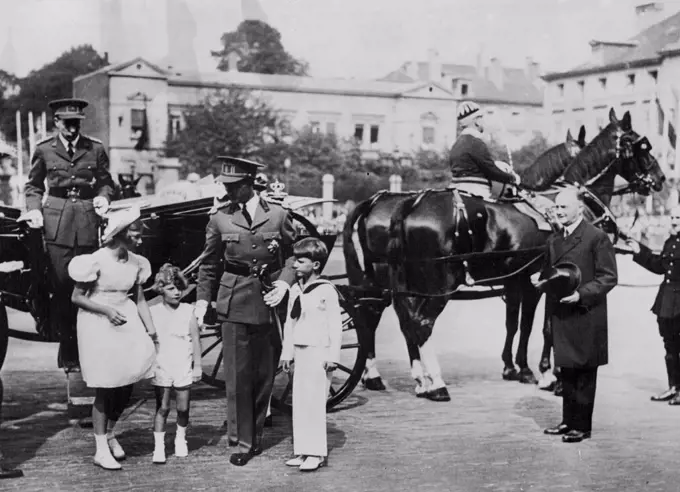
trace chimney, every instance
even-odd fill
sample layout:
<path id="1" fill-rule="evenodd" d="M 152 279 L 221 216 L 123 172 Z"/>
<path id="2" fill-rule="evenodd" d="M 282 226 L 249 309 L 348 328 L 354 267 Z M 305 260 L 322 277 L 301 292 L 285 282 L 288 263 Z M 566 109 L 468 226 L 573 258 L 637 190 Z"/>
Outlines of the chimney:
<path id="1" fill-rule="evenodd" d="M 499 90 L 503 90 L 504 78 L 504 71 L 500 61 L 498 57 L 494 57 L 490 59 L 489 79 Z"/>
<path id="2" fill-rule="evenodd" d="M 540 64 L 534 61 L 532 57 L 527 57 L 526 59 L 525 74 L 529 81 L 532 83 L 536 82 L 540 75 Z"/>
<path id="3" fill-rule="evenodd" d="M 241 58 L 239 54 L 235 51 L 231 51 L 231 52 L 227 54 L 227 71 L 230 72 L 238 72 L 238 67 L 237 65 Z"/>
<path id="4" fill-rule="evenodd" d="M 664 20 L 668 13 L 664 11 L 664 6 L 662 2 L 647 2 L 649 3 L 640 4 L 635 7 L 637 33 L 639 33 L 645 30 L 651 26 Z"/>
<path id="5" fill-rule="evenodd" d="M 439 58 L 439 52 L 435 49 L 429 49 L 428 52 L 428 81 L 433 82 L 441 82 L 442 76 L 442 65 Z"/>

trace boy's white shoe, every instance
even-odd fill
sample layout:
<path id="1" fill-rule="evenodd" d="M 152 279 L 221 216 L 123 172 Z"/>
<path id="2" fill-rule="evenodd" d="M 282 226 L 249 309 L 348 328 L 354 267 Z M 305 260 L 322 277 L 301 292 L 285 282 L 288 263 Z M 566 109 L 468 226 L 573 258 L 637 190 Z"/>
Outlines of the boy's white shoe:
<path id="1" fill-rule="evenodd" d="M 115 437 L 112 437 L 107 439 L 109 447 L 113 455 L 116 460 L 124 460 L 126 457 L 125 451 Z"/>
<path id="2" fill-rule="evenodd" d="M 116 461 L 116 459 L 109 453 L 102 452 L 102 453 L 96 453 L 93 460 L 94 464 L 108 470 L 120 470 L 122 467 L 122 465 Z"/>
<path id="3" fill-rule="evenodd" d="M 188 455 L 188 450 L 187 441 L 184 439 L 175 439 L 174 443 L 175 447 L 175 456 L 178 457 L 187 457 Z"/>
<path id="4" fill-rule="evenodd" d="M 153 454 L 152 461 L 155 464 L 164 464 L 166 463 L 166 459 L 165 450 L 162 448 L 156 447 Z"/>
<path id="5" fill-rule="evenodd" d="M 298 456 L 288 460 L 285 464 L 286 466 L 297 467 L 301 466 L 305 460 L 306 456 Z"/>
<path id="6" fill-rule="evenodd" d="M 309 456 L 299 467 L 300 471 L 314 471 L 326 465 L 326 459 L 318 456 Z"/>

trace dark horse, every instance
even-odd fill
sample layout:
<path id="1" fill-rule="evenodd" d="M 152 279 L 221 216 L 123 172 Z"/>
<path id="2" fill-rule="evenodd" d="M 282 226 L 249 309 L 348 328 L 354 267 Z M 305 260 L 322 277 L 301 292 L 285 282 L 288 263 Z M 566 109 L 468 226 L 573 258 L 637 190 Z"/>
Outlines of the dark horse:
<path id="1" fill-rule="evenodd" d="M 375 364 L 375 334 L 384 310 L 392 303 L 389 295 L 382 294 L 389 288 L 389 272 L 387 262 L 388 229 L 392 214 L 401 202 L 415 195 L 415 193 L 393 193 L 381 192 L 370 199 L 359 203 L 348 217 L 343 232 L 343 244 L 347 275 L 350 284 L 361 299 L 361 308 L 358 313 L 361 318 L 360 342 L 367 355 L 367 365 L 363 380 L 367 389 L 382 390 L 384 385 Z M 585 145 L 585 128 L 581 127 L 577 141 L 568 131 L 566 141 L 548 150 L 521 174 L 523 185 L 531 189 L 540 190 L 545 189 L 561 175 L 567 166 Z M 417 345 L 409 343 L 407 338 L 407 348 L 411 361 L 420 359 Z M 355 224 L 363 262 L 360 262 L 353 239 Z M 414 369 L 414 378 L 423 379 L 418 370 Z M 515 326 L 512 336 L 517 330 L 517 318 L 514 319 Z M 519 312 L 519 303 L 515 311 Z"/>
<path id="2" fill-rule="evenodd" d="M 539 270 L 549 232 L 540 230 L 534 220 L 520 211 L 511 203 L 493 202 L 452 190 L 442 190 L 421 193 L 402 201 L 393 214 L 389 230 L 388 256 L 393 304 L 403 333 L 408 342 L 419 347 L 427 397 L 436 401 L 448 401 L 449 397 L 430 337 L 435 321 L 457 289 L 466 285 L 505 285 L 506 296 L 521 290 L 523 317 L 530 314 L 531 320 L 521 322 L 527 333 L 521 333 L 517 356 L 520 373 L 531 373 L 527 363 L 527 347 L 535 309 L 541 294 L 530 283 L 529 276 Z M 665 178 L 655 158 L 651 155 L 648 141 L 633 131 L 628 111 L 620 121 L 611 109 L 609 125 L 582 150 L 564 172 L 564 186 L 597 185 L 595 192 L 607 204 L 613 193 L 614 179 L 617 174 L 648 193 L 651 186 L 657 191 L 661 190 Z M 508 372 L 512 361 L 504 360 Z M 594 220 L 592 210 L 587 220 Z"/>

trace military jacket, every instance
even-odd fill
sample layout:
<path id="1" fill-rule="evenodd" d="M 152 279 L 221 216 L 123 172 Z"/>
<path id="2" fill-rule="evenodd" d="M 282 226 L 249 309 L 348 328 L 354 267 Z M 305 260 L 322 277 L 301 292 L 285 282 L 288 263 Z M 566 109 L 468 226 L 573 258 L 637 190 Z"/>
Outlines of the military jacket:
<path id="1" fill-rule="evenodd" d="M 216 301 L 218 320 L 249 324 L 268 324 L 272 322 L 270 309 L 263 301 L 263 286 L 255 270 L 265 264 L 270 265 L 274 279 L 282 280 L 291 286 L 295 279 L 293 266 L 292 246 L 296 239 L 296 231 L 289 211 L 278 205 L 260 198 L 253 222 L 249 226 L 238 204 L 226 204 L 213 212 L 206 228 L 206 242 L 203 254 L 204 259 L 199 269 L 197 293 L 197 300 Z M 234 270 L 250 270 L 250 272 L 235 272 Z M 277 246 L 272 248 L 274 240 Z"/>
<path id="2" fill-rule="evenodd" d="M 664 277 L 651 310 L 660 318 L 674 318 L 680 315 L 680 235 L 672 235 L 665 242 L 660 254 L 653 253 L 648 247 L 641 245 L 641 251 L 633 257 L 634 261 L 655 274 L 664 275 Z"/>
<path id="3" fill-rule="evenodd" d="M 44 236 L 46 242 L 67 246 L 93 246 L 98 244 L 98 229 L 99 219 L 92 204 L 92 196 L 103 196 L 110 202 L 113 196 L 115 186 L 109 171 L 109 159 L 101 142 L 85 135 L 80 135 L 71 158 L 59 137 L 55 135 L 39 142 L 32 157 L 31 166 L 25 190 L 26 205 L 28 210 L 41 210 L 44 218 Z M 57 188 L 83 188 L 92 190 L 88 199 L 49 196 L 43 201 L 46 190 L 46 184 L 48 189 Z"/>
<path id="4" fill-rule="evenodd" d="M 492 181 L 504 183 L 514 183 L 514 176 L 501 170 L 497 167 L 485 142 L 474 136 L 463 132 L 456 141 L 451 149 L 449 156 L 449 161 L 451 172 L 452 182 L 458 182 L 488 184 Z"/>

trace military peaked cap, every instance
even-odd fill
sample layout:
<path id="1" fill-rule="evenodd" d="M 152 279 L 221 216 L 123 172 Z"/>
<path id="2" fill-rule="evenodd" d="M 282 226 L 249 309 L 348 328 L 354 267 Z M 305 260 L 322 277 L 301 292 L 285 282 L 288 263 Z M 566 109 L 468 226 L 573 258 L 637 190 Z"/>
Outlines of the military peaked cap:
<path id="1" fill-rule="evenodd" d="M 259 169 L 266 167 L 264 165 L 251 161 L 245 159 L 226 156 L 219 156 L 218 158 L 222 163 L 222 168 L 221 173 L 216 179 L 216 181 L 228 184 L 237 182 L 247 178 L 255 178 Z"/>
<path id="2" fill-rule="evenodd" d="M 81 99 L 68 98 L 70 99 L 62 99 L 49 102 L 48 104 L 54 115 L 62 119 L 85 119 L 84 108 L 90 104 L 86 101 Z"/>

